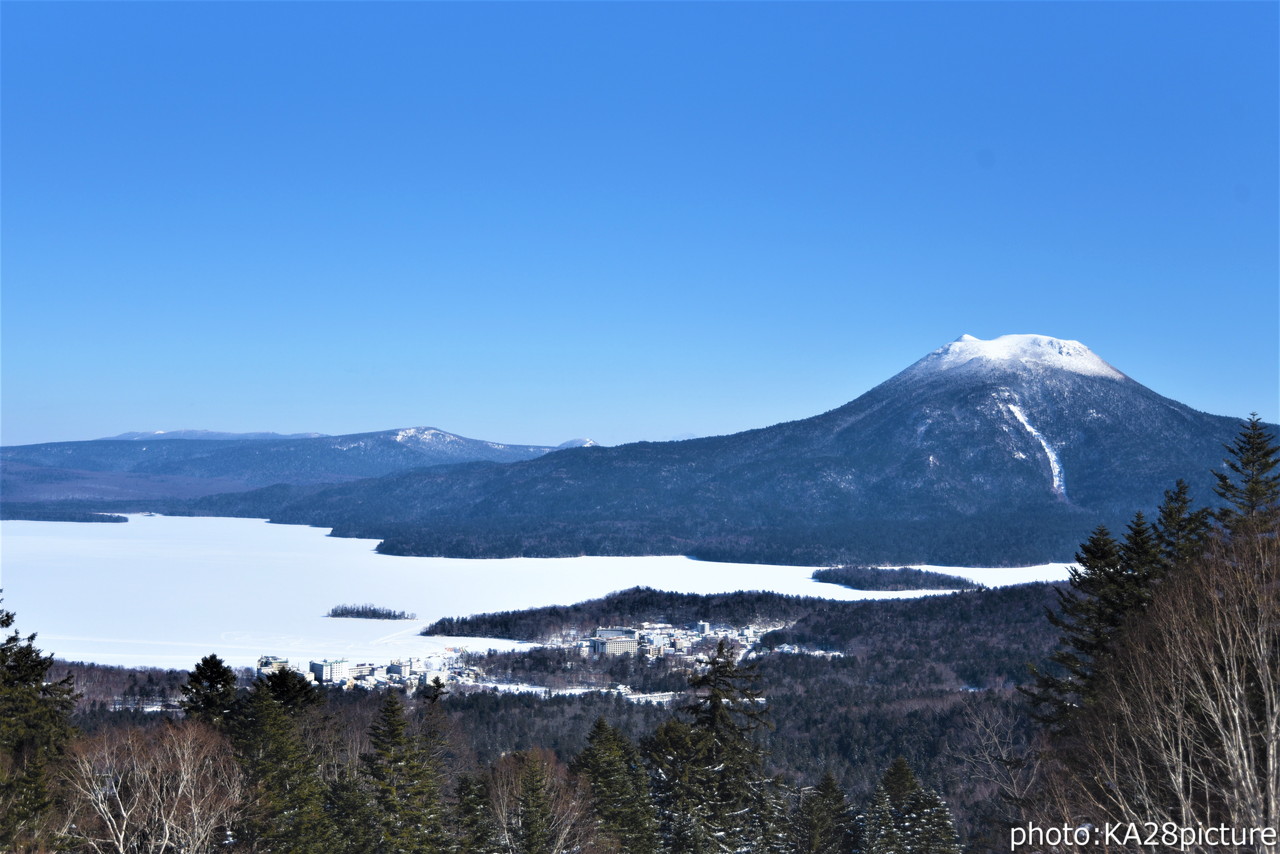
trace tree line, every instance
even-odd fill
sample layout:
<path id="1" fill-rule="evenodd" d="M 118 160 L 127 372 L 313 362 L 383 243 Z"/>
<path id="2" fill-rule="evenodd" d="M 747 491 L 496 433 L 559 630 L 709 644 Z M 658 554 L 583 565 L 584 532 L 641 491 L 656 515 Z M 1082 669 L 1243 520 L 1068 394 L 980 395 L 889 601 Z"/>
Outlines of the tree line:
<path id="1" fill-rule="evenodd" d="M 76 738 L 69 727 L 70 685 L 42 680 L 50 662 L 26 639 L 8 638 L 5 664 L 26 663 L 32 678 L 23 698 L 5 689 L 5 712 L 26 701 L 25 714 L 5 729 L 0 843 L 8 850 L 28 852 L 237 852 L 451 854 L 705 854 L 749 851 L 782 854 L 889 851 L 959 852 L 958 838 L 946 803 L 919 782 L 904 759 L 890 765 L 870 802 L 855 810 L 829 772 L 816 787 L 798 787 L 768 773 L 763 733 L 772 726 L 754 668 L 740 664 L 735 650 L 721 642 L 704 668 L 689 679 L 689 700 L 637 743 L 600 717 L 583 746 L 568 762 L 539 747 L 505 754 L 483 766 L 461 764 L 439 685 L 406 699 L 396 690 L 383 691 L 359 738 L 352 727 L 335 727 L 322 693 L 299 674 L 280 670 L 239 689 L 235 673 L 212 654 L 196 664 L 183 691 L 184 718 L 149 727 L 125 727 Z"/>
<path id="2" fill-rule="evenodd" d="M 961 576 L 909 567 L 889 568 L 869 566 L 842 565 L 813 571 L 812 577 L 817 581 L 842 585 L 853 589 L 893 591 L 908 590 L 962 589 L 975 589 L 983 586 Z"/>
<path id="3" fill-rule="evenodd" d="M 332 618 L 351 618 L 397 620 L 417 620 L 416 614 L 366 603 L 361 605 L 343 604 L 332 607 L 326 616 Z"/>

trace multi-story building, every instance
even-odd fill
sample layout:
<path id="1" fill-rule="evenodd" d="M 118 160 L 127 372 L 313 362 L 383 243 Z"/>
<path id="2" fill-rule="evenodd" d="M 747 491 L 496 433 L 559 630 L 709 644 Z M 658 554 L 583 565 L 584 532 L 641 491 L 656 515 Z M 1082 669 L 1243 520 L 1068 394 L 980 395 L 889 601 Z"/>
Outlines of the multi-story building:
<path id="1" fill-rule="evenodd" d="M 349 662 L 345 659 L 333 660 L 335 661 L 326 660 L 318 662 L 310 661 L 310 671 L 315 677 L 317 682 L 324 683 L 335 683 L 344 682 L 351 678 Z"/>
<path id="2" fill-rule="evenodd" d="M 594 655 L 613 656 L 627 654 L 637 655 L 639 644 L 636 630 L 630 628 L 612 627 L 610 628 L 598 628 L 592 637 L 588 639 L 590 653 Z"/>

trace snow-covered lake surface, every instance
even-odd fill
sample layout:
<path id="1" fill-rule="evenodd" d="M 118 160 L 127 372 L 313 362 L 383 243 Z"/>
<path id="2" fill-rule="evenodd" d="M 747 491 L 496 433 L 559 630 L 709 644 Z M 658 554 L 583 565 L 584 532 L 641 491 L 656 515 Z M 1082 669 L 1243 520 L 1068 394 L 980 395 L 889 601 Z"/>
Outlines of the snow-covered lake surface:
<path id="1" fill-rule="evenodd" d="M 277 525 L 246 519 L 133 516 L 124 524 L 5 521 L 0 524 L 0 577 L 5 609 L 16 612 L 20 632 L 38 632 L 37 646 L 61 658 L 119 665 L 189 668 L 203 656 L 215 652 L 234 666 L 250 666 L 264 653 L 297 660 L 333 658 L 383 662 L 396 657 L 426 655 L 452 646 L 479 650 L 520 646 L 496 639 L 421 637 L 419 629 L 440 617 L 572 603 L 640 585 L 686 593 L 762 590 L 846 600 L 916 596 L 922 592 L 863 592 L 811 581 L 811 567 L 713 563 L 672 556 L 478 560 L 386 556 L 374 553 L 376 540 L 329 538 L 325 529 Z M 990 586 L 1067 578 L 1068 563 L 1013 569 L 922 567 L 961 575 Z M 324 618 L 333 605 L 364 603 L 417 614 L 413 622 Z"/>

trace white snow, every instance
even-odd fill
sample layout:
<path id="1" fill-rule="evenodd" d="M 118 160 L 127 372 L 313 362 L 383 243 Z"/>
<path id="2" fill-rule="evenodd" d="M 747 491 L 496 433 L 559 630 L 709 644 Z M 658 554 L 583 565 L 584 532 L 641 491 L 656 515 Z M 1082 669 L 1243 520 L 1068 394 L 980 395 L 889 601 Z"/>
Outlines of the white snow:
<path id="1" fill-rule="evenodd" d="M 965 334 L 955 341 L 935 351 L 916 364 L 940 370 L 947 370 L 966 365 L 1015 365 L 1059 369 L 1085 375 L 1124 380 L 1125 375 L 1111 366 L 1078 341 L 1058 339 L 1037 334 L 1008 334 L 989 340 L 984 340 Z"/>
<path id="2" fill-rule="evenodd" d="M 1052 475 L 1052 490 L 1055 494 L 1065 497 L 1065 484 L 1062 465 L 1056 452 L 1045 438 L 1028 420 L 1019 405 L 1011 403 L 1003 402 L 1001 403 L 1012 413 L 1033 438 L 1039 442 L 1048 459 Z"/>
<path id="3" fill-rule="evenodd" d="M 235 666 L 249 666 L 263 653 L 300 660 L 335 658 L 378 662 L 460 646 L 476 650 L 518 647 L 513 641 L 421 637 L 416 632 L 439 617 L 571 603 L 639 585 L 687 593 L 763 590 L 847 600 L 923 596 L 921 591 L 863 592 L 811 580 L 812 568 L 701 562 L 677 556 L 477 560 L 383 556 L 372 551 L 377 541 L 327 537 L 326 530 L 243 519 L 134 516 L 124 525 L 14 521 L 0 522 L 0 578 L 5 608 L 16 613 L 18 631 L 39 633 L 37 646 L 62 658 L 122 665 L 188 668 L 206 654 L 216 653 Z M 922 567 L 965 576 L 989 586 L 1066 578 L 1069 564 L 1014 569 Z M 364 603 L 417 613 L 418 621 L 332 619 L 322 616 L 334 605 Z"/>
<path id="4" fill-rule="evenodd" d="M 398 431 L 395 437 L 395 441 L 403 443 L 414 441 L 419 444 L 429 443 L 439 437 L 445 440 L 457 438 L 429 427 L 404 428 Z"/>

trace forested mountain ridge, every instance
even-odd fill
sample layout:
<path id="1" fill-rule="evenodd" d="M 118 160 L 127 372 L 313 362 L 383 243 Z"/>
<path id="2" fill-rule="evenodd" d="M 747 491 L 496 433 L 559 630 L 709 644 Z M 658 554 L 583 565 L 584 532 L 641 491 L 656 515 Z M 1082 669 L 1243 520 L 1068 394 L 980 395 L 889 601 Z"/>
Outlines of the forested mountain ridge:
<path id="1" fill-rule="evenodd" d="M 1087 532 L 1101 522 L 1120 528 L 1135 508 L 1153 509 L 1172 481 L 1192 471 L 1192 494 L 1206 496 L 1238 420 L 1199 412 L 1150 390 L 1113 368 L 1078 342 L 1018 334 L 983 342 L 964 335 L 846 405 L 811 418 L 725 436 L 680 441 L 572 449 L 509 465 L 476 464 L 405 473 L 298 494 L 264 493 L 212 498 L 193 503 L 186 512 L 269 516 L 276 521 L 332 526 L 336 534 L 381 538 L 384 553 L 465 557 L 556 556 L 587 554 L 689 554 L 708 559 L 810 564 L 871 562 L 1009 565 L 1068 560 Z"/>
<path id="2" fill-rule="evenodd" d="M 477 461 L 509 462 L 533 458 L 557 449 L 549 446 L 513 445 L 470 439 L 427 426 L 339 436 L 277 436 L 270 434 L 224 434 L 196 431 L 155 434 L 132 433 L 109 439 L 4 447 L 0 452 L 6 502 L 100 499 L 179 499 L 246 490 L 278 484 L 303 485 L 350 481 L 435 465 Z"/>

